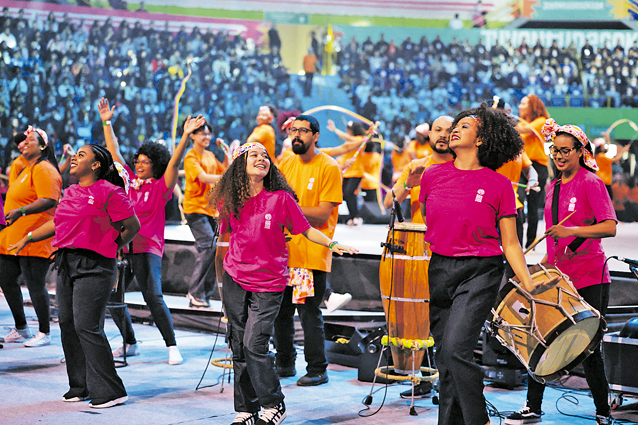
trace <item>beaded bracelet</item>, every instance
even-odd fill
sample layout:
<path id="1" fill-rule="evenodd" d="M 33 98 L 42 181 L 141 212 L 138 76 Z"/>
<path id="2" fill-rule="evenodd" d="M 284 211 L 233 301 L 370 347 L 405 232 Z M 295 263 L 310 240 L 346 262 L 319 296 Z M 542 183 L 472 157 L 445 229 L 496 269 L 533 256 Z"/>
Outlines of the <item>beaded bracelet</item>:
<path id="1" fill-rule="evenodd" d="M 330 250 L 332 250 L 334 246 L 338 244 L 338 242 L 337 241 L 333 241 L 328 245 L 330 246 L 328 246 Z"/>

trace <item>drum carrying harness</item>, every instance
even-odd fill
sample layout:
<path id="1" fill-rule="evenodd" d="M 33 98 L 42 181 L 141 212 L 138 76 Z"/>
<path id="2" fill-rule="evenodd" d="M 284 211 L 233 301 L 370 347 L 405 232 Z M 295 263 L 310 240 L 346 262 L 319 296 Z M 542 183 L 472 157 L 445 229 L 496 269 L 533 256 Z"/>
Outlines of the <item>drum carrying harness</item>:
<path id="1" fill-rule="evenodd" d="M 552 223 L 558 223 L 558 209 L 559 195 L 561 182 L 561 178 L 559 176 L 554 183 L 554 189 L 552 201 Z M 577 237 L 567 246 L 573 253 L 584 243 L 587 238 Z M 594 217 L 594 222 L 591 224 L 596 224 L 596 220 Z"/>

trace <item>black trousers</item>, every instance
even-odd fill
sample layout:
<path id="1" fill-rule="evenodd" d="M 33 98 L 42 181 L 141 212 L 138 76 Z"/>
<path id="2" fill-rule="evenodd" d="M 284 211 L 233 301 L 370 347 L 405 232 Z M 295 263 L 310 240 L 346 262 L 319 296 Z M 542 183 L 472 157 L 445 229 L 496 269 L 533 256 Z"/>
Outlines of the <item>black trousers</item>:
<path id="1" fill-rule="evenodd" d="M 430 304 L 431 331 L 435 341 L 435 359 L 439 375 L 439 385 L 440 399 L 438 424 L 443 425 L 485 425 L 489 419 L 483 394 L 483 383 L 484 373 L 481 367 L 474 362 L 473 353 L 478 341 L 481 329 L 495 302 L 504 270 L 503 257 L 448 257 L 433 253 L 429 266 Z"/>
<path id="2" fill-rule="evenodd" d="M 591 355 L 586 358 L 583 362 L 586 380 L 591 391 L 595 406 L 597 415 L 610 416 L 610 408 L 608 400 L 608 394 L 609 390 L 604 368 L 604 363 L 599 345 Z M 606 312 L 609 300 L 610 284 L 602 284 L 587 287 L 578 290 L 579 294 L 593 307 L 597 309 L 603 316 Z M 536 412 L 540 412 L 545 385 L 538 382 L 532 379 L 528 379 L 528 386 L 527 399 L 529 408 Z"/>
<path id="3" fill-rule="evenodd" d="M 537 235 L 538 222 L 542 215 L 543 214 L 538 212 L 544 208 L 546 195 L 545 186 L 549 175 L 547 166 L 542 165 L 536 161 L 532 161 L 532 165 L 538 174 L 538 179 L 541 191 L 537 192 L 531 191 L 526 195 L 527 203 L 527 221 L 528 225 L 527 232 L 527 236 L 525 244 L 525 248 L 529 247 L 534 241 Z M 527 183 L 526 177 L 522 176 L 520 181 L 523 183 Z"/>
<path id="4" fill-rule="evenodd" d="M 361 181 L 361 177 L 352 177 L 350 178 L 344 178 L 342 183 L 343 197 L 347 205 L 349 211 L 349 215 L 350 219 L 356 218 L 359 214 L 358 205 L 357 195 L 355 193 Z"/>

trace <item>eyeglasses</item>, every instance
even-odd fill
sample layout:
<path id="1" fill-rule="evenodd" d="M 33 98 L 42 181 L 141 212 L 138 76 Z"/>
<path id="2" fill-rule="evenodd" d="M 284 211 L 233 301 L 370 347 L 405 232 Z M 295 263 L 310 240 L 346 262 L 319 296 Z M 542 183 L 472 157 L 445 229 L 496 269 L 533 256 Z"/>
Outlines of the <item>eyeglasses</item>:
<path id="1" fill-rule="evenodd" d="M 300 135 L 304 135 L 309 133 L 313 131 L 312 130 L 308 128 L 292 128 L 289 130 L 289 134 L 292 135 L 299 133 Z"/>
<path id="2" fill-rule="evenodd" d="M 549 147 L 550 154 L 554 157 L 559 153 L 565 158 L 567 158 L 571 153 L 571 151 L 578 149 L 578 147 L 566 148 L 557 148 L 553 145 Z"/>
<path id="3" fill-rule="evenodd" d="M 134 165 L 138 165 L 138 164 L 147 166 L 152 165 L 152 162 L 150 161 L 145 161 L 135 160 L 133 161 Z"/>

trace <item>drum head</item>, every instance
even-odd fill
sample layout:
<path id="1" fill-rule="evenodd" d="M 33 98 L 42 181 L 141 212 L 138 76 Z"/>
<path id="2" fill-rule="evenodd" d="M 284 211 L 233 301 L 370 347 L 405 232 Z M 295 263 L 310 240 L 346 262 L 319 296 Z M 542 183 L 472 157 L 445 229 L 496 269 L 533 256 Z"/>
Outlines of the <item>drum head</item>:
<path id="1" fill-rule="evenodd" d="M 597 335 L 600 329 L 601 321 L 598 317 L 592 316 L 578 322 L 560 334 L 550 345 L 544 352 L 534 370 L 534 374 L 540 377 L 549 376 L 564 369 L 568 369 L 572 367 L 572 363 L 588 349 L 592 342 L 597 339 Z"/>

